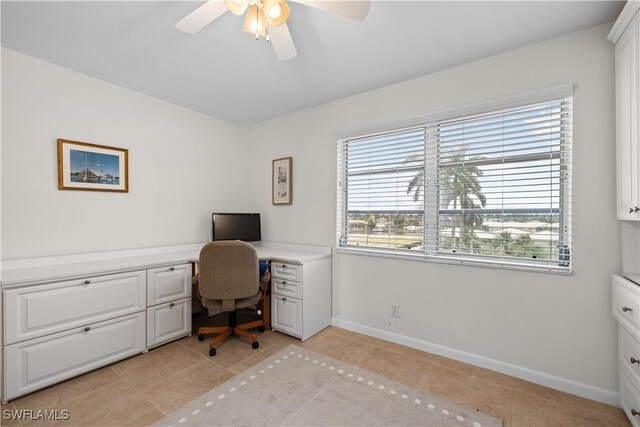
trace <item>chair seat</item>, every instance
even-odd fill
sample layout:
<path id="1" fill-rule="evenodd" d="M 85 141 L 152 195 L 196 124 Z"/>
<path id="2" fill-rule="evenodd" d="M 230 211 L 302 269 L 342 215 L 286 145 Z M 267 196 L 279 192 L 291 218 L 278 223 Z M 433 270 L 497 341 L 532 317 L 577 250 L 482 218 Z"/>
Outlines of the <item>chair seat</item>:
<path id="1" fill-rule="evenodd" d="M 261 289 L 257 294 L 251 297 L 239 299 L 235 300 L 235 309 L 239 309 L 248 307 L 256 305 L 261 298 L 264 293 Z M 214 310 L 222 310 L 222 301 L 218 300 L 212 300 L 202 297 L 202 303 L 206 308 Z"/>

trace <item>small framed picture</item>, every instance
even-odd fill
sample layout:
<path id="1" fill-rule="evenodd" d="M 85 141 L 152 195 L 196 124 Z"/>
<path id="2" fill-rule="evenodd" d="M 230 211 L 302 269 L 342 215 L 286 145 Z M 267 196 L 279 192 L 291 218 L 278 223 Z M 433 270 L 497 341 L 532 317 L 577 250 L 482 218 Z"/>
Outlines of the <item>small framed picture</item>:
<path id="1" fill-rule="evenodd" d="M 292 204 L 292 157 L 289 157 L 272 160 L 272 204 L 276 205 L 281 204 Z"/>
<path id="2" fill-rule="evenodd" d="M 128 192 L 128 150 L 124 149 L 62 139 L 58 139 L 58 190 L 110 191 L 115 192 Z"/>

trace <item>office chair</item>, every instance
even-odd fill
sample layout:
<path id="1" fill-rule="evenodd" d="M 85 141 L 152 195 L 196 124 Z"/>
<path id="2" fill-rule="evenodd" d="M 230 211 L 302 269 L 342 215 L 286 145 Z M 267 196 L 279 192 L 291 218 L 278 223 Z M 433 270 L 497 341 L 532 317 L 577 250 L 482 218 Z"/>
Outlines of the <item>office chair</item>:
<path id="1" fill-rule="evenodd" d="M 260 287 L 260 281 L 257 251 L 250 244 L 240 241 L 217 241 L 206 244 L 202 249 L 199 258 L 199 273 L 194 278 L 194 282 L 198 284 L 203 306 L 209 309 L 218 310 L 229 313 L 229 322 L 227 327 L 201 327 L 198 331 L 198 338 L 201 342 L 207 334 L 219 334 L 210 341 L 209 348 L 209 355 L 213 357 L 216 353 L 216 346 L 230 336 L 237 335 L 251 341 L 254 349 L 259 347 L 256 334 L 249 332 L 249 329 L 258 328 L 264 332 L 264 320 L 259 320 L 237 325 L 237 310 L 257 305 L 264 297 L 265 290 Z"/>

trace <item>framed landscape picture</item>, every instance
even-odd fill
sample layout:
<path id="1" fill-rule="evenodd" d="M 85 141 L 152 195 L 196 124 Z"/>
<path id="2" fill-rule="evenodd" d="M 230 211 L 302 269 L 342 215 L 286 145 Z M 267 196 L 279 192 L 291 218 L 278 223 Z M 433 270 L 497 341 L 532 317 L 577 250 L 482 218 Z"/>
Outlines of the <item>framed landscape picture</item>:
<path id="1" fill-rule="evenodd" d="M 124 149 L 62 139 L 58 139 L 58 190 L 110 191 L 115 192 L 128 192 L 128 150 Z"/>
<path id="2" fill-rule="evenodd" d="M 279 204 L 292 204 L 292 160 L 291 156 L 286 158 L 276 159 L 272 161 L 272 204 L 276 205 Z"/>

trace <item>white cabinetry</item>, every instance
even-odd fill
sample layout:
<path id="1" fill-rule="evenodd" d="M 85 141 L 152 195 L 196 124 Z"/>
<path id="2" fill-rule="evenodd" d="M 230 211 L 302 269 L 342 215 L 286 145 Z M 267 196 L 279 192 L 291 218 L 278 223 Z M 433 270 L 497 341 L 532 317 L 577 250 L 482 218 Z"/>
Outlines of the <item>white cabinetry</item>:
<path id="1" fill-rule="evenodd" d="M 5 309 L 5 345 L 43 336 L 75 327 L 145 310 L 146 304 L 146 290 L 145 271 L 95 277 L 90 277 L 37 286 L 9 290 L 4 293 Z"/>
<path id="2" fill-rule="evenodd" d="M 279 261 L 275 259 L 271 261 L 272 284 L 272 328 L 276 330 L 305 340 L 330 325 L 331 317 L 331 258 L 322 258 L 301 264 Z"/>
<path id="3" fill-rule="evenodd" d="M 619 386 L 619 397 L 621 405 L 634 427 L 640 427 L 640 286 L 620 276 L 613 276 L 612 283 L 612 314 L 618 322 L 618 364 Z"/>
<path id="4" fill-rule="evenodd" d="M 191 279 L 192 267 L 190 263 L 147 270 L 147 301 L 148 305 L 147 312 L 147 347 L 150 348 L 191 333 L 191 298 L 192 292 Z"/>
<path id="5" fill-rule="evenodd" d="M 640 152 L 639 143 L 640 124 L 639 120 L 640 106 L 640 22 L 636 2 L 629 2 L 608 38 L 615 43 L 615 75 L 616 97 L 616 148 L 617 170 L 617 214 L 619 220 L 640 220 L 640 185 L 638 169 Z"/>
<path id="6" fill-rule="evenodd" d="M 5 370 L 5 391 L 4 395 L 7 400 L 23 395 L 130 356 L 143 352 L 145 348 L 144 311 L 134 314 L 98 323 L 92 323 L 55 334 L 11 345 L 5 347 L 5 365 L 12 368 Z"/>
<path id="7" fill-rule="evenodd" d="M 153 347 L 191 333 L 191 263 L 135 271 L 58 280 L 50 282 L 25 283 L 3 291 L 3 351 L 4 367 L 3 400 L 9 400 L 139 353 Z"/>

